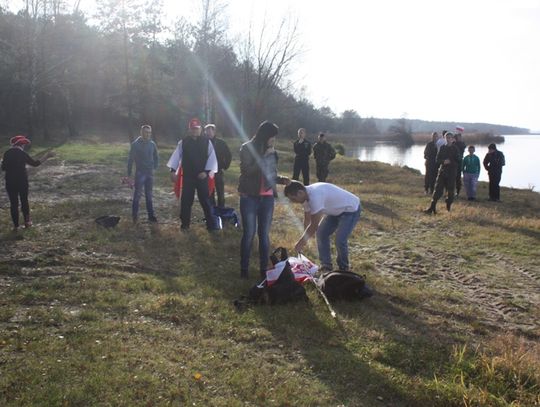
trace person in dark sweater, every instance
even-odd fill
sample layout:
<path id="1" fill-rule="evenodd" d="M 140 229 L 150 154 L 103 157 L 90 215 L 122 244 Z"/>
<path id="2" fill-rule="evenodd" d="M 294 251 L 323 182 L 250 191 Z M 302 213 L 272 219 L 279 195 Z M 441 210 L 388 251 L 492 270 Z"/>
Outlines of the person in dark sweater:
<path id="1" fill-rule="evenodd" d="M 485 157 L 483 161 L 483 165 L 488 173 L 489 179 L 489 200 L 491 201 L 500 202 L 500 184 L 502 173 L 502 167 L 505 166 L 505 158 L 503 153 L 497 149 L 496 145 L 493 143 L 488 146 L 488 152 Z"/>
<path id="2" fill-rule="evenodd" d="M 449 132 L 446 135 L 447 144 L 440 147 L 436 160 L 439 167 L 438 174 L 435 185 L 435 189 L 432 198 L 431 205 L 424 212 L 428 214 L 435 214 L 437 201 L 442 197 L 445 188 L 447 192 L 446 207 L 449 212 L 454 199 L 455 191 L 455 185 L 457 169 L 461 162 L 460 153 L 457 147 L 454 143 L 454 135 Z"/>
<path id="3" fill-rule="evenodd" d="M 319 182 L 326 182 L 329 172 L 329 165 L 330 161 L 334 159 L 336 155 L 334 148 L 326 141 L 325 133 L 320 133 L 318 137 L 318 142 L 313 146 L 313 150 L 314 156 L 316 163 L 316 170 L 317 178 Z"/>
<path id="4" fill-rule="evenodd" d="M 301 171 L 302 172 L 303 180 L 304 185 L 309 185 L 309 157 L 312 152 L 312 146 L 310 142 L 306 138 L 306 129 L 301 127 L 298 131 L 298 137 L 294 144 L 294 151 L 295 155 L 293 171 L 293 179 L 298 181 L 299 177 Z"/>
<path id="5" fill-rule="evenodd" d="M 224 184 L 224 171 L 228 169 L 231 163 L 232 157 L 231 152 L 227 144 L 223 139 L 216 137 L 216 126 L 213 124 L 207 124 L 205 127 L 205 135 L 212 143 L 214 148 L 218 165 L 218 170 L 215 176 L 215 189 L 210 196 L 210 200 L 213 206 L 216 206 L 216 193 L 217 195 L 217 206 L 221 208 L 225 207 Z"/>
<path id="6" fill-rule="evenodd" d="M 285 184 L 290 182 L 288 178 L 278 176 L 277 170 L 278 156 L 274 148 L 274 143 L 279 130 L 278 125 L 265 120 L 259 127 L 254 137 L 249 141 L 243 144 L 240 149 L 240 175 L 238 185 L 238 191 L 240 195 L 240 208 L 243 232 L 241 242 L 240 278 L 248 279 L 248 273 L 251 250 L 254 237 L 258 233 L 260 270 L 261 277 L 265 278 L 270 252 L 270 240 L 269 235 L 272 222 L 274 207 L 274 201 L 277 196 L 276 184 Z"/>
<path id="7" fill-rule="evenodd" d="M 462 185 L 462 178 L 461 180 L 462 172 L 462 165 L 464 154 L 466 148 L 466 144 L 462 141 L 462 136 L 459 132 L 454 135 L 455 139 L 454 143 L 458 149 L 458 150 L 460 154 L 460 160 L 456 174 L 456 195 L 457 197 L 460 193 Z"/>
<path id="8" fill-rule="evenodd" d="M 149 222 L 156 223 L 157 219 L 155 216 L 153 205 L 153 172 L 158 168 L 159 158 L 157 147 L 151 139 L 152 129 L 150 125 L 143 125 L 140 131 L 140 136 L 131 145 L 128 159 L 127 172 L 128 177 L 131 177 L 133 164 L 135 162 L 135 167 L 134 192 L 132 204 L 132 218 L 134 223 L 138 221 L 139 202 L 144 187 L 146 207 Z"/>
<path id="9" fill-rule="evenodd" d="M 438 137 L 438 133 L 433 131 L 432 136 L 432 140 L 427 143 L 424 151 L 425 167 L 426 169 L 424 183 L 425 194 L 432 194 L 434 190 L 435 181 L 437 176 L 437 165 L 436 158 L 438 150 L 436 144 Z"/>
<path id="10" fill-rule="evenodd" d="M 11 148 L 4 153 L 1 168 L 5 173 L 5 185 L 10 203 L 10 211 L 14 229 L 17 230 L 19 226 L 19 198 L 24 220 L 25 229 L 33 225 L 30 216 L 30 211 L 28 199 L 29 186 L 26 165 L 37 167 L 54 155 L 51 151 L 46 151 L 41 159 L 34 159 L 24 151 L 24 147 L 30 144 L 30 140 L 24 136 L 19 135 L 10 139 Z"/>
<path id="11" fill-rule="evenodd" d="M 180 167 L 183 173 L 180 217 L 181 221 L 181 229 L 185 231 L 189 229 L 191 221 L 191 212 L 194 200 L 195 191 L 197 191 L 198 199 L 204 213 L 207 229 L 213 231 L 216 227 L 209 200 L 209 194 L 208 177 L 214 177 L 218 170 L 218 164 L 213 145 L 206 137 L 201 137 L 202 129 L 200 119 L 194 118 L 189 121 L 189 135 L 179 142 L 176 149 L 171 156 L 167 164 L 171 171 L 171 178 L 174 183 L 180 175 Z"/>

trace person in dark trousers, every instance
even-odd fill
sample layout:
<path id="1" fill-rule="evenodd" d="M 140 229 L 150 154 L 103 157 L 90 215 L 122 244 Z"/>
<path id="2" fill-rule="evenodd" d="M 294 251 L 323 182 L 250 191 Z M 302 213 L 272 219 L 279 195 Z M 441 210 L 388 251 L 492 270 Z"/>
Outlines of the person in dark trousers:
<path id="1" fill-rule="evenodd" d="M 436 144 L 438 137 L 438 133 L 433 131 L 432 136 L 432 140 L 427 143 L 424 150 L 425 168 L 424 188 L 426 194 L 433 194 L 435 182 L 437 175 L 437 165 L 436 158 L 438 150 Z"/>
<path id="2" fill-rule="evenodd" d="M 29 154 L 24 151 L 24 147 L 32 142 L 21 134 L 10 139 L 11 148 L 4 153 L 1 168 L 5 173 L 5 186 L 10 202 L 10 211 L 15 232 L 19 226 L 19 200 L 24 219 L 24 224 L 25 228 L 32 227 L 32 222 L 30 216 L 30 211 L 28 199 L 29 187 L 26 165 L 36 167 L 40 165 L 53 155 L 52 151 L 45 152 L 41 159 L 34 159 Z"/>
<path id="3" fill-rule="evenodd" d="M 159 161 L 158 151 L 155 143 L 151 139 L 152 133 L 152 129 L 150 125 L 142 125 L 140 131 L 140 135 L 131 145 L 128 159 L 127 172 L 128 177 L 131 177 L 133 164 L 135 165 L 134 191 L 132 205 L 132 219 L 135 224 L 138 219 L 139 204 L 143 189 L 145 194 L 146 208 L 148 216 L 148 221 L 153 223 L 157 222 L 153 206 L 153 172 L 157 169 Z"/>
<path id="4" fill-rule="evenodd" d="M 460 154 L 458 149 L 454 142 L 454 135 L 449 132 L 446 135 L 447 144 L 442 146 L 441 147 L 437 155 L 437 163 L 439 166 L 438 175 L 436 180 L 435 189 L 432 198 L 431 205 L 424 212 L 428 214 L 435 214 L 437 201 L 442 197 L 445 189 L 447 190 L 446 208 L 449 212 L 454 199 L 457 168 L 460 162 Z"/>
<path id="5" fill-rule="evenodd" d="M 324 133 L 320 133 L 318 137 L 318 142 L 313 146 L 313 150 L 314 156 L 316 163 L 316 172 L 317 178 L 319 182 L 326 182 L 329 172 L 329 165 L 330 161 L 334 159 L 336 155 L 334 148 L 327 142 Z"/>
<path id="6" fill-rule="evenodd" d="M 180 175 L 179 169 L 182 168 L 182 187 L 180 220 L 181 218 L 181 230 L 185 231 L 189 229 L 191 221 L 191 212 L 194 200 L 195 191 L 197 191 L 198 200 L 203 210 L 208 230 L 216 230 L 216 226 L 210 205 L 209 198 L 209 194 L 208 177 L 213 177 L 218 170 L 218 165 L 213 145 L 206 137 L 201 137 L 202 129 L 200 119 L 194 118 L 189 121 L 189 135 L 179 142 L 176 149 L 171 156 L 167 164 L 171 171 L 171 178 L 174 183 Z"/>
<path id="7" fill-rule="evenodd" d="M 277 170 L 278 156 L 274 148 L 274 143 L 279 130 L 277 125 L 267 120 L 260 124 L 254 137 L 249 141 L 243 144 L 240 149 L 240 174 L 238 186 L 238 191 L 240 195 L 240 208 L 243 232 L 241 242 L 240 277 L 244 279 L 248 278 L 250 256 L 253 240 L 256 233 L 258 233 L 260 269 L 261 278 L 265 278 L 270 252 L 270 230 L 273 216 L 275 196 L 277 197 L 276 184 L 285 184 L 291 181 L 287 178 L 278 176 Z"/>
<path id="8" fill-rule="evenodd" d="M 312 147 L 311 143 L 306 138 L 306 129 L 300 128 L 298 131 L 298 137 L 294 144 L 295 159 L 294 160 L 293 179 L 298 181 L 300 172 L 302 172 L 303 179 L 304 185 L 309 185 L 309 158 L 312 152 Z"/>
<path id="9" fill-rule="evenodd" d="M 502 173 L 502 167 L 505 166 L 505 158 L 503 153 L 497 149 L 496 145 L 493 143 L 488 146 L 488 152 L 485 157 L 483 161 L 483 165 L 488 173 L 489 179 L 489 200 L 491 201 L 500 202 L 500 184 Z"/>
<path id="10" fill-rule="evenodd" d="M 455 137 L 455 139 L 454 143 L 458 149 L 459 153 L 460 160 L 457 171 L 456 176 L 456 196 L 459 196 L 461 189 L 462 185 L 462 181 L 461 177 L 462 173 L 462 165 L 464 153 L 466 148 L 466 144 L 462 141 L 462 137 L 461 133 L 456 133 L 454 137 Z"/>
<path id="11" fill-rule="evenodd" d="M 215 175 L 215 189 L 210 196 L 210 200 L 213 206 L 216 206 L 216 193 L 217 195 L 217 206 L 221 208 L 225 207 L 224 184 L 224 171 L 228 169 L 231 163 L 232 155 L 227 143 L 223 139 L 216 137 L 216 126 L 213 124 L 207 124 L 205 127 L 205 136 L 212 142 L 215 152 L 218 164 L 218 171 Z"/>

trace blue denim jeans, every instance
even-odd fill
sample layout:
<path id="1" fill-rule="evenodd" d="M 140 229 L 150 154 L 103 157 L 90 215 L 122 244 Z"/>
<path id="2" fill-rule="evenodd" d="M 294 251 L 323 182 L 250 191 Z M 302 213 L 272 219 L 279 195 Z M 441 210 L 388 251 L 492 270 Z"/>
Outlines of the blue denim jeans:
<path id="1" fill-rule="evenodd" d="M 241 241 L 241 274 L 247 276 L 248 271 L 250 256 L 253 241 L 256 231 L 258 235 L 259 245 L 260 270 L 261 276 L 265 276 L 266 271 L 269 259 L 270 243 L 269 235 L 273 216 L 274 204 L 274 196 L 242 196 L 240 199 L 240 210 L 242 222 L 243 233 Z"/>
<path id="2" fill-rule="evenodd" d="M 340 270 L 349 270 L 348 247 L 348 238 L 360 218 L 361 210 L 361 205 L 356 212 L 345 212 L 338 216 L 333 216 L 327 215 L 320 224 L 317 233 L 317 242 L 320 262 L 322 266 L 332 269 L 332 264 L 330 244 L 330 237 L 335 231 L 335 240 L 337 255 L 337 264 Z"/>
<path id="3" fill-rule="evenodd" d="M 138 216 L 139 206 L 139 202 L 144 188 L 145 197 L 146 203 L 146 207 L 149 218 L 154 217 L 154 211 L 152 199 L 153 197 L 153 174 L 149 173 L 141 172 L 136 172 L 134 180 L 134 192 L 132 204 L 132 216 L 135 220 Z"/>

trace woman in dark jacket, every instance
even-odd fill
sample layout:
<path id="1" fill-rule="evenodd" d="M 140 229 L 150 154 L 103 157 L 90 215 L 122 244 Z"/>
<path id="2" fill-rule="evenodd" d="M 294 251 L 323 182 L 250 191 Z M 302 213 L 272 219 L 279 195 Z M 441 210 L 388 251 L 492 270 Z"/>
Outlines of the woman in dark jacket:
<path id="1" fill-rule="evenodd" d="M 25 136 L 19 135 L 10 139 L 11 148 L 4 153 L 1 168 L 5 173 L 6 190 L 10 201 L 10 211 L 15 231 L 19 226 L 19 198 L 24 219 L 26 229 L 32 225 L 28 200 L 28 177 L 26 169 L 26 164 L 36 167 L 49 158 L 53 153 L 47 152 L 44 156 L 41 161 L 32 158 L 24 150 L 24 146 L 31 143 Z"/>
<path id="2" fill-rule="evenodd" d="M 277 197 L 276 184 L 284 184 L 288 182 L 288 178 L 278 176 L 277 171 L 278 156 L 274 148 L 274 142 L 279 130 L 277 125 L 268 121 L 261 123 L 254 137 L 242 145 L 240 151 L 240 173 L 238 189 L 240 196 L 240 209 L 242 221 L 243 233 L 241 243 L 241 278 L 247 279 L 251 249 L 255 233 L 258 233 L 261 276 L 264 278 L 268 262 L 270 246 L 269 236 L 273 214 L 275 197 Z"/>

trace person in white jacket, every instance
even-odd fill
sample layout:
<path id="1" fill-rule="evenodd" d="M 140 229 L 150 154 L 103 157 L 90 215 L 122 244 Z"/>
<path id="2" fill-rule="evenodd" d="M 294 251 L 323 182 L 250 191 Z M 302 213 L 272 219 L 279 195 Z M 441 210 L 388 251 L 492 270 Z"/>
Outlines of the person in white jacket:
<path id="1" fill-rule="evenodd" d="M 202 127 L 200 120 L 196 118 L 192 118 L 189 123 L 189 135 L 180 141 L 170 158 L 167 164 L 171 171 L 172 182 L 176 182 L 178 176 L 180 176 L 180 167 L 182 170 L 182 183 L 181 206 L 180 217 L 182 230 L 189 230 L 191 219 L 191 211 L 194 200 L 195 191 L 197 191 L 198 200 L 203 210 L 206 221 L 207 230 L 211 230 L 218 229 L 212 213 L 209 200 L 209 178 L 213 178 L 218 169 L 218 165 L 216 155 L 212 143 L 205 137 L 201 137 Z"/>

